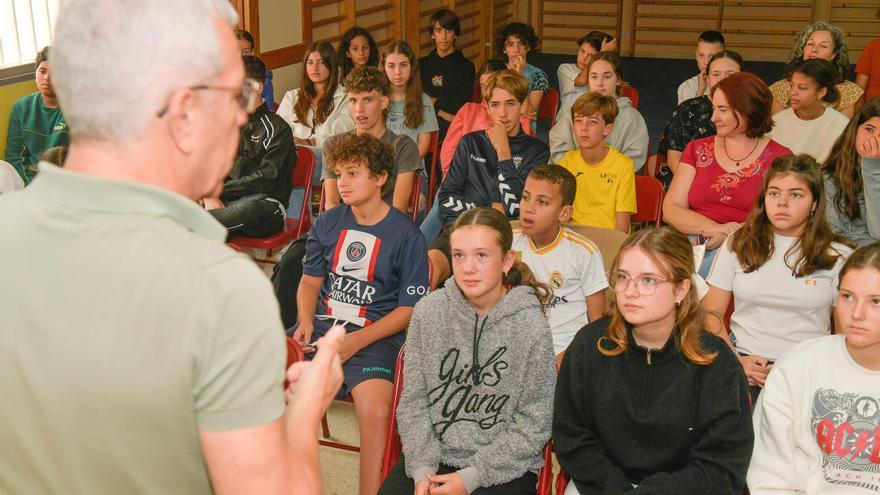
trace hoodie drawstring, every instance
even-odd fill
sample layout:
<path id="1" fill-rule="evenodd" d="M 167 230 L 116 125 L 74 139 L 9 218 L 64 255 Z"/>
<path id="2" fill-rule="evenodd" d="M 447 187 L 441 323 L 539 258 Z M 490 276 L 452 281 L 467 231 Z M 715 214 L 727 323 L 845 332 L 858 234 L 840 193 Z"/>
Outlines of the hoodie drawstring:
<path id="1" fill-rule="evenodd" d="M 475 319 L 473 339 L 472 364 L 471 371 L 475 385 L 479 383 L 479 377 L 477 373 L 479 365 L 479 342 L 481 339 L 484 328 L 488 320 L 488 315 L 483 319 L 482 324 L 479 325 L 479 314 L 475 314 Z"/>

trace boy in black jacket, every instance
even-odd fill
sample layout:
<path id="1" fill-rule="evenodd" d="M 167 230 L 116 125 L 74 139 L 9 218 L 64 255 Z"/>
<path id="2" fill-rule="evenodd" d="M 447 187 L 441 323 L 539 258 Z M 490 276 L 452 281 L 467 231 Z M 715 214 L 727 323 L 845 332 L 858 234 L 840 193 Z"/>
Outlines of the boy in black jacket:
<path id="1" fill-rule="evenodd" d="M 535 166 L 548 163 L 550 157 L 548 145 L 522 132 L 519 121 L 522 105 L 528 95 L 528 84 L 524 77 L 510 69 L 493 74 L 482 91 L 493 126 L 486 130 L 473 132 L 464 136 L 459 143 L 448 172 L 439 190 L 438 202 L 444 229 L 427 254 L 432 266 L 431 287 L 436 289 L 450 274 L 451 259 L 449 241 L 449 229 L 460 214 L 470 208 L 491 206 L 506 214 L 509 219 L 518 219 L 519 203 L 526 177 Z"/>
<path id="2" fill-rule="evenodd" d="M 224 188 L 219 198 L 205 198 L 204 205 L 217 220 L 227 228 L 229 238 L 242 234 L 253 237 L 267 237 L 282 230 L 292 187 L 291 174 L 297 158 L 291 127 L 270 109 L 260 95 L 266 70 L 263 62 L 255 56 L 244 56 L 243 61 L 251 96 L 248 121 L 241 130 L 238 152 L 233 167 L 224 183 Z"/>
<path id="3" fill-rule="evenodd" d="M 435 49 L 428 55 L 419 59 L 419 69 L 423 90 L 431 99 L 438 118 L 439 130 L 439 141 L 443 141 L 450 124 L 458 111 L 463 105 L 471 100 L 475 76 L 474 64 L 464 56 L 461 51 L 455 49 L 455 38 L 460 35 L 460 22 L 458 16 L 450 9 L 440 9 L 431 16 L 428 31 L 435 44 Z"/>

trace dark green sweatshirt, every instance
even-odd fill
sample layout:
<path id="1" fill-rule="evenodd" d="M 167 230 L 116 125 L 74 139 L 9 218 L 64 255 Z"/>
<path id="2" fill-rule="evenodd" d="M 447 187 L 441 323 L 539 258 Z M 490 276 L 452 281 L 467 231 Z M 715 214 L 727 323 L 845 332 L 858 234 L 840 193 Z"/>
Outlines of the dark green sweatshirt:
<path id="1" fill-rule="evenodd" d="M 33 178 L 34 170 L 40 156 L 46 149 L 57 146 L 66 146 L 69 142 L 68 128 L 59 106 L 51 109 L 46 107 L 39 92 L 35 92 L 18 100 L 14 105 L 11 111 L 8 130 L 5 160 L 14 166 L 26 184 Z"/>
<path id="2" fill-rule="evenodd" d="M 737 358 L 721 338 L 705 333 L 701 341 L 704 350 L 718 353 L 713 363 L 703 366 L 686 361 L 672 337 L 662 349 L 650 351 L 636 344 L 629 329 L 627 351 L 611 358 L 600 353 L 597 345 L 614 345 L 600 337 L 607 335 L 608 317 L 589 323 L 579 332 L 567 350 L 557 379 L 553 426 L 553 441 L 559 463 L 570 475 L 581 495 L 616 494 L 626 492 L 670 495 L 674 494 L 729 495 L 742 492 L 754 440 L 746 377 Z"/>

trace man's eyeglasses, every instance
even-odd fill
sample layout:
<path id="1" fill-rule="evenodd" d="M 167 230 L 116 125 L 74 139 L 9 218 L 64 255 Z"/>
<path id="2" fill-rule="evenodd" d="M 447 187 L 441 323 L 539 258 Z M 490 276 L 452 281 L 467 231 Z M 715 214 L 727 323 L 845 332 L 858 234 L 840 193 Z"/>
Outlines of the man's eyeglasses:
<path id="1" fill-rule="evenodd" d="M 259 105 L 261 101 L 261 95 L 259 91 L 259 83 L 251 79 L 245 79 L 240 88 L 202 85 L 189 86 L 187 89 L 194 91 L 207 90 L 233 92 L 236 101 L 245 112 L 249 114 L 253 112 Z M 157 117 L 162 118 L 169 111 L 169 104 L 167 104 L 158 112 Z"/>
<path id="2" fill-rule="evenodd" d="M 631 282 L 634 282 L 637 289 L 640 294 L 646 296 L 654 295 L 659 284 L 669 282 L 669 279 L 653 275 L 640 275 L 636 277 L 631 277 L 623 272 L 608 272 L 607 275 L 610 287 L 616 292 L 625 292 L 629 287 Z"/>

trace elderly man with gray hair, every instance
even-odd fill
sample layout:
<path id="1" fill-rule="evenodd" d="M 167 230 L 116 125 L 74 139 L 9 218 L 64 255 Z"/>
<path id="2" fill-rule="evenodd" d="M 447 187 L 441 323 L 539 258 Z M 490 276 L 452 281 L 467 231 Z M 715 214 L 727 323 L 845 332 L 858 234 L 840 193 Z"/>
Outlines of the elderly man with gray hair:
<path id="1" fill-rule="evenodd" d="M 284 393 L 285 342 L 277 305 L 268 282 L 251 261 L 224 246 L 225 229 L 196 202 L 217 195 L 233 163 L 248 101 L 260 97 L 249 91 L 232 27 L 237 16 L 227 0 L 64 0 L 55 27 L 53 82 L 70 128 L 71 143 L 64 169 L 42 162 L 39 175 L 26 190 L 0 196 L 0 392 L 0 493 L 321 493 L 316 429 L 341 380 L 339 328 L 325 338 L 315 359 L 286 371 L 291 385 Z"/>

